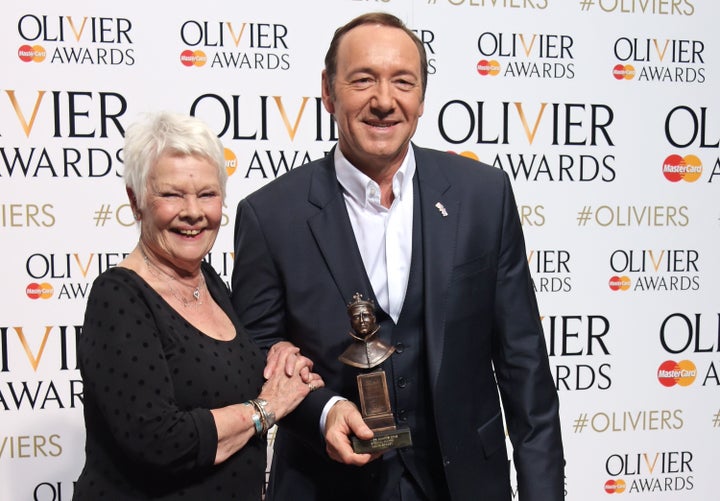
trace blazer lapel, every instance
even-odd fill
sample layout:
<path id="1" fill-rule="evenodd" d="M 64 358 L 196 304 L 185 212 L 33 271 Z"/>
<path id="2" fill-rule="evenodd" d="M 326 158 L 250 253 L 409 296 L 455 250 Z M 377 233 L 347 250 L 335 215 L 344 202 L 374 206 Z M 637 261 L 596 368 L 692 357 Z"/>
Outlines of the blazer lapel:
<path id="1" fill-rule="evenodd" d="M 443 304 L 452 270 L 457 236 L 458 215 L 460 214 L 460 202 L 447 196 L 450 184 L 442 172 L 442 167 L 430 159 L 422 149 L 414 146 L 418 179 L 421 209 L 425 287 L 425 337 L 428 356 L 431 388 L 434 390 L 443 355 L 445 310 L 437 307 Z"/>
<path id="2" fill-rule="evenodd" d="M 422 149 L 414 146 L 418 180 L 422 227 L 425 291 L 424 297 L 426 344 L 428 355 L 431 388 L 434 389 L 443 356 L 445 311 L 436 306 L 443 304 L 452 269 L 455 250 L 460 202 L 448 196 L 450 184 L 442 172 L 442 167 L 430 159 Z M 375 298 L 358 249 L 341 190 L 335 177 L 332 151 L 314 173 L 310 187 L 308 201 L 319 209 L 317 213 L 308 219 L 309 226 L 344 303 L 351 302 L 354 292 L 361 292 L 366 297 Z"/>
<path id="3" fill-rule="evenodd" d="M 367 298 L 374 297 L 354 235 L 340 187 L 335 174 L 332 150 L 322 164 L 313 174 L 310 186 L 308 201 L 320 210 L 308 220 L 309 228 L 325 261 L 344 304 L 351 302 L 353 294 L 360 292 Z"/>

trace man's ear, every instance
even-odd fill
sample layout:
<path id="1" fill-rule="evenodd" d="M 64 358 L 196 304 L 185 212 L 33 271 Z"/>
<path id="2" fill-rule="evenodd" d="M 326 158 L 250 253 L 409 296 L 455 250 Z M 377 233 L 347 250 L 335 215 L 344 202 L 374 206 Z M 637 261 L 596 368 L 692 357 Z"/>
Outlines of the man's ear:
<path id="1" fill-rule="evenodd" d="M 322 102 L 327 112 L 334 115 L 334 104 L 329 80 L 327 76 L 326 70 L 322 70 L 321 88 Z"/>

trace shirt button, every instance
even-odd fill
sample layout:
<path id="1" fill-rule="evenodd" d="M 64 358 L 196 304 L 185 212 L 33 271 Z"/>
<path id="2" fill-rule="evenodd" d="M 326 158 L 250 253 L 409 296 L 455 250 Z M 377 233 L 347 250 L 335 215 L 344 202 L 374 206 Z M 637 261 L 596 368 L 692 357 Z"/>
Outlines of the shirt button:
<path id="1" fill-rule="evenodd" d="M 397 385 L 401 388 L 405 388 L 408 384 L 408 383 L 407 379 L 403 377 L 399 377 L 397 380 Z"/>
<path id="2" fill-rule="evenodd" d="M 398 342 L 395 346 L 395 351 L 398 353 L 402 353 L 404 350 L 405 346 L 402 342 Z"/>

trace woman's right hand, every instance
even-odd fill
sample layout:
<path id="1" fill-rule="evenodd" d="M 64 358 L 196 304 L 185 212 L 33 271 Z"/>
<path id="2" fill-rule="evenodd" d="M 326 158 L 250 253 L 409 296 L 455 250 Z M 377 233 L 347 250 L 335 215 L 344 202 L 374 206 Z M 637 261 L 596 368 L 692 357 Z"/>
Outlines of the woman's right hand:
<path id="1" fill-rule="evenodd" d="M 311 391 L 324 386 L 324 382 L 318 374 L 311 372 L 312 361 L 299 354 L 299 350 L 288 342 L 282 342 L 275 345 L 268 355 L 268 365 L 265 370 L 266 381 L 258 397 L 266 401 L 265 411 L 274 414 L 276 422 L 294 410 Z M 255 411 L 253 406 L 239 403 L 222 408 L 210 410 L 214 417 L 218 433 L 218 445 L 214 464 L 220 464 L 244 446 L 257 432 L 251 416 Z"/>

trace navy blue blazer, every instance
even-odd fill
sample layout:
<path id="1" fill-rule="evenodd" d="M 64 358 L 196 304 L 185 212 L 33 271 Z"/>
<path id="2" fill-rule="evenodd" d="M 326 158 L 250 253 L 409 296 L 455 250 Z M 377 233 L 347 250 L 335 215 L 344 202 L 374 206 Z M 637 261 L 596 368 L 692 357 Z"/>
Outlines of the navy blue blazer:
<path id="1" fill-rule="evenodd" d="M 513 446 L 521 501 L 556 501 L 564 498 L 563 450 L 558 413 L 558 398 L 550 370 L 536 299 L 532 287 L 521 226 L 509 178 L 502 170 L 456 155 L 414 146 L 420 199 L 423 254 L 425 334 L 428 382 L 445 474 L 452 500 L 508 501 L 510 497 L 508 458 L 505 445 L 506 427 Z M 232 279 L 233 303 L 249 334 L 264 348 L 285 339 L 300 347 L 326 382 L 326 387 L 310 394 L 278 427 L 271 484 L 276 500 L 324 499 L 319 482 L 328 488 L 328 499 L 348 499 L 341 492 L 351 484 L 347 496 L 383 473 L 380 460 L 361 468 L 338 465 L 327 457 L 318 425 L 322 408 L 331 396 L 356 393 L 355 371 L 336 360 L 347 345 L 349 322 L 345 307 L 356 291 L 371 290 L 334 170 L 332 153 L 281 176 L 238 203 L 235 225 L 235 263 Z"/>

